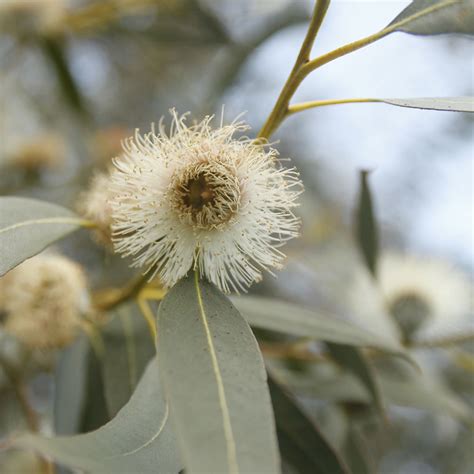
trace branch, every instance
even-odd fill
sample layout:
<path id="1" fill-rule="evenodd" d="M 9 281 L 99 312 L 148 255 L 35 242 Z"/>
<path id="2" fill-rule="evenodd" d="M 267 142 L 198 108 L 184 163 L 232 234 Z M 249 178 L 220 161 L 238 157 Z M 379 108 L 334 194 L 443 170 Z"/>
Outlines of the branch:
<path id="1" fill-rule="evenodd" d="M 349 99 L 334 99 L 313 101 L 305 102 L 292 105 L 288 107 L 287 115 L 291 115 L 298 112 L 324 106 L 333 105 L 343 104 L 360 103 L 371 103 L 384 102 L 379 99 L 371 98 L 351 98 Z"/>
<path id="2" fill-rule="evenodd" d="M 305 76 L 301 74 L 304 66 L 309 60 L 309 55 L 327 10 L 329 6 L 330 0 L 317 0 L 308 30 L 292 70 L 280 94 L 274 107 L 267 120 L 260 131 L 257 137 L 260 138 L 268 139 L 286 116 L 289 102 L 296 91 L 297 88 Z"/>

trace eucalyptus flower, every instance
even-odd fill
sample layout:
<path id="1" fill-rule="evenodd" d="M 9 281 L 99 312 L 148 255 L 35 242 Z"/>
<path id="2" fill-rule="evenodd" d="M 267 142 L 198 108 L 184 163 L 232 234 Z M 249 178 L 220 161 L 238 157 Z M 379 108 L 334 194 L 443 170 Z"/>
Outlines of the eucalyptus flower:
<path id="1" fill-rule="evenodd" d="M 87 281 L 82 269 L 79 265 L 63 256 L 51 254 L 36 255 L 12 270 L 0 279 L 0 309 L 4 316 L 3 330 L 7 333 L 14 336 L 29 349 L 55 349 L 64 347 L 73 341 L 79 332 L 82 314 L 88 310 L 88 300 Z"/>
<path id="2" fill-rule="evenodd" d="M 76 204 L 76 208 L 78 213 L 95 224 L 93 232 L 93 236 L 96 241 L 106 247 L 112 247 L 111 233 L 112 215 L 110 200 L 111 195 L 109 190 L 110 176 L 110 172 L 99 172 L 94 175 L 91 180 L 88 188 L 80 194 Z"/>
<path id="3" fill-rule="evenodd" d="M 399 323 L 405 334 L 409 337 L 415 333 L 419 336 L 444 335 L 465 329 L 467 320 L 472 313 L 472 284 L 462 272 L 446 262 L 433 259 L 393 253 L 387 253 L 380 259 L 379 274 L 379 280 L 382 292 L 389 311 Z"/>
<path id="4" fill-rule="evenodd" d="M 133 266 L 153 269 L 151 277 L 158 275 L 164 285 L 171 286 L 193 268 L 225 292 L 244 290 L 252 283 L 261 279 L 263 270 L 281 267 L 285 256 L 279 249 L 285 242 L 298 235 L 300 221 L 293 213 L 298 195 L 303 191 L 295 168 L 288 169 L 281 166 L 277 151 L 266 144 L 245 137 L 235 138 L 235 134 L 245 132 L 249 128 L 244 122 L 235 122 L 215 128 L 211 127 L 212 116 L 189 127 L 186 123 L 186 115 L 179 116 L 172 110 L 173 123 L 168 134 L 161 119 L 158 130 L 142 135 L 137 131 L 134 137 L 124 141 L 124 155 L 114 160 L 116 169 L 111 176 L 113 235 L 115 250 L 124 256 L 133 256 Z"/>
<path id="5" fill-rule="evenodd" d="M 54 170 L 63 166 L 65 162 L 66 150 L 65 144 L 61 137 L 53 134 L 46 133 L 18 144 L 8 155 L 8 164 L 13 168 L 27 172 L 38 172 L 44 170 Z"/>

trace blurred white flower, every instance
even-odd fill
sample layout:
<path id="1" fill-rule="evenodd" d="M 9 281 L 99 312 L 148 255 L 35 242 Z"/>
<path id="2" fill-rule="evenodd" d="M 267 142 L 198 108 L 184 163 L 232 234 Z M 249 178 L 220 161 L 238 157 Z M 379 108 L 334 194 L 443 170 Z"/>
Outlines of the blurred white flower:
<path id="1" fill-rule="evenodd" d="M 52 349 L 61 348 L 72 342 L 79 332 L 82 314 L 88 310 L 88 301 L 87 282 L 84 274 L 80 266 L 65 257 L 52 254 L 36 255 L 12 270 L 0 279 L 0 309 L 4 317 L 3 328 L 6 333 L 14 336 L 29 349 Z"/>
<path id="2" fill-rule="evenodd" d="M 66 153 L 66 147 L 62 138 L 58 135 L 50 133 L 44 133 L 18 144 L 8 155 L 8 164 L 14 168 L 29 172 L 36 172 L 44 170 L 53 170 L 59 168 L 64 165 Z"/>
<path id="3" fill-rule="evenodd" d="M 111 193 L 110 190 L 110 172 L 101 172 L 95 174 L 92 178 L 88 189 L 80 194 L 76 203 L 76 208 L 78 213 L 85 218 L 93 222 L 95 226 L 92 234 L 96 241 L 106 247 L 112 247 L 112 242 L 111 238 L 112 210 L 110 204 Z"/>
<path id="4" fill-rule="evenodd" d="M 60 26 L 65 14 L 67 5 L 65 0 L 2 0 L 0 3 L 0 23 L 7 31 L 11 28 L 21 31 L 33 31 L 45 34 L 50 34 L 60 30 Z"/>
<path id="5" fill-rule="evenodd" d="M 389 253 L 382 256 L 379 263 L 379 281 L 382 293 L 388 309 L 399 323 L 404 331 L 422 338 L 426 336 L 443 335 L 466 329 L 469 324 L 469 319 L 472 315 L 472 284 L 464 274 L 447 263 L 440 261 L 393 253 Z M 472 330 L 474 322 L 470 319 Z"/>
<path id="6" fill-rule="evenodd" d="M 286 241 L 298 235 L 299 221 L 292 212 L 302 188 L 296 170 L 281 168 L 274 149 L 246 138 L 235 139 L 233 134 L 249 130 L 243 121 L 213 129 L 210 124 L 213 117 L 207 117 L 201 122 L 189 127 L 185 123 L 185 115 L 180 117 L 173 111 L 173 121 L 170 133 L 166 133 L 161 120 L 158 134 L 154 130 L 143 136 L 138 133 L 124 143 L 125 153 L 114 161 L 116 168 L 112 175 L 113 238 L 116 252 L 134 257 L 133 266 L 152 268 L 166 286 L 172 286 L 193 267 L 224 291 L 245 290 L 252 282 L 260 280 L 262 270 L 281 267 L 285 255 L 278 248 Z"/>

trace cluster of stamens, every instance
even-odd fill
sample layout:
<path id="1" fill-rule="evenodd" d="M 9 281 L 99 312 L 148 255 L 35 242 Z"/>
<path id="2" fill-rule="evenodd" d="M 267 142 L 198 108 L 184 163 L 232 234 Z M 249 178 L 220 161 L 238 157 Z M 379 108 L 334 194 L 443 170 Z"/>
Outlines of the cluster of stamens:
<path id="1" fill-rule="evenodd" d="M 170 196 L 171 204 L 177 212 L 182 222 L 198 229 L 214 229 L 221 228 L 230 222 L 239 209 L 240 201 L 240 185 L 234 171 L 229 165 L 212 163 L 212 167 L 206 162 L 201 162 L 176 171 L 170 187 Z"/>

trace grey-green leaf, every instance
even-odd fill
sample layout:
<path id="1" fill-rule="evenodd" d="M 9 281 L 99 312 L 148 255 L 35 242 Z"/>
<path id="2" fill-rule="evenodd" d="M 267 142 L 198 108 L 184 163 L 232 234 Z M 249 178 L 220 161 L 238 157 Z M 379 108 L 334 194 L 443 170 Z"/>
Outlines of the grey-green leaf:
<path id="1" fill-rule="evenodd" d="M 360 430 L 355 426 L 351 426 L 348 431 L 344 449 L 345 457 L 351 469 L 354 474 L 375 474 L 375 470 L 371 456 Z"/>
<path id="2" fill-rule="evenodd" d="M 418 408 L 436 413 L 445 414 L 464 420 L 472 420 L 473 416 L 472 410 L 459 398 L 442 385 L 433 382 L 427 374 L 421 374 L 403 379 L 379 373 L 378 375 L 382 395 L 388 404 Z M 295 372 L 282 367 L 273 367 L 272 372 L 280 383 L 287 384 L 300 393 L 320 399 L 341 402 L 352 402 L 371 403 L 371 397 L 366 387 L 356 378 L 345 370 L 338 373 L 327 373 L 328 366 L 321 372 L 313 371 L 302 376 Z"/>
<path id="3" fill-rule="evenodd" d="M 85 404 L 86 396 L 88 359 L 90 350 L 89 342 L 86 336 L 81 336 L 74 344 L 63 351 L 60 356 L 55 372 L 54 422 L 55 433 L 63 435 L 75 434 L 80 430 L 81 424 L 81 418 Z"/>
<path id="4" fill-rule="evenodd" d="M 269 376 L 269 384 L 272 402 L 275 412 L 279 444 L 283 459 L 301 473 L 328 474 L 347 474 L 348 470 L 338 455 L 316 426 L 303 411 L 291 395 Z"/>
<path id="5" fill-rule="evenodd" d="M 169 421 L 169 408 L 162 396 L 158 380 L 156 360 L 152 360 L 147 368 L 134 394 L 128 403 L 113 420 L 98 430 L 86 434 L 51 438 L 28 434 L 18 437 L 13 445 L 35 450 L 56 460 L 59 464 L 97 474 L 128 474 L 132 472 L 138 472 L 142 474 L 153 474 L 157 472 L 165 474 L 177 474 L 183 467 L 177 452 L 175 437 Z"/>
<path id="6" fill-rule="evenodd" d="M 280 473 L 278 449 L 275 426 L 264 364 L 255 339 L 247 323 L 227 298 L 212 284 L 199 280 L 192 274 L 176 284 L 169 292 L 160 305 L 158 313 L 158 356 L 161 375 L 171 407 L 187 472 L 191 474 L 199 472 L 211 473 Z"/>
<path id="7" fill-rule="evenodd" d="M 37 254 L 57 240 L 78 229 L 84 221 L 69 210 L 57 205 L 33 199 L 16 197 L 0 197 L 0 277 L 28 258 Z"/>
<path id="8" fill-rule="evenodd" d="M 154 356 L 156 351 L 148 325 L 134 302 L 130 302 L 113 309 L 113 320 L 101 330 L 104 343 L 105 351 L 101 359 L 105 397 L 109 414 L 112 418 L 129 400 L 148 363 Z"/>
<path id="9" fill-rule="evenodd" d="M 401 107 L 422 109 L 427 110 L 447 111 L 458 112 L 465 112 L 474 113 L 474 97 L 447 97 L 443 98 L 402 98 L 378 99 L 380 102 Z"/>
<path id="10" fill-rule="evenodd" d="M 411 4 L 402 11 L 388 26 L 391 27 L 396 26 L 395 31 L 400 31 L 412 34 L 423 35 L 432 35 L 450 33 L 468 34 L 473 36 L 474 32 L 474 0 L 414 0 Z"/>
<path id="11" fill-rule="evenodd" d="M 360 173 L 360 185 L 358 203 L 356 212 L 355 227 L 356 240 L 367 267 L 373 276 L 376 277 L 377 266 L 377 262 L 379 251 L 379 246 L 378 229 L 374 209 L 372 194 L 369 186 L 368 179 L 369 171 L 362 170 Z"/>
<path id="12" fill-rule="evenodd" d="M 375 372 L 370 364 L 370 362 L 361 349 L 346 345 L 327 343 L 328 349 L 334 361 L 342 367 L 355 375 L 365 386 L 380 414 L 384 417 L 384 406 L 379 384 Z"/>
<path id="13" fill-rule="evenodd" d="M 264 329 L 276 331 L 300 337 L 307 337 L 337 343 L 358 346 L 366 346 L 375 348 L 388 352 L 406 355 L 406 351 L 401 346 L 396 339 L 373 334 L 351 323 L 336 316 L 314 310 L 307 309 L 298 305 L 270 298 L 247 296 L 233 297 L 233 302 L 246 318 L 250 325 Z"/>

